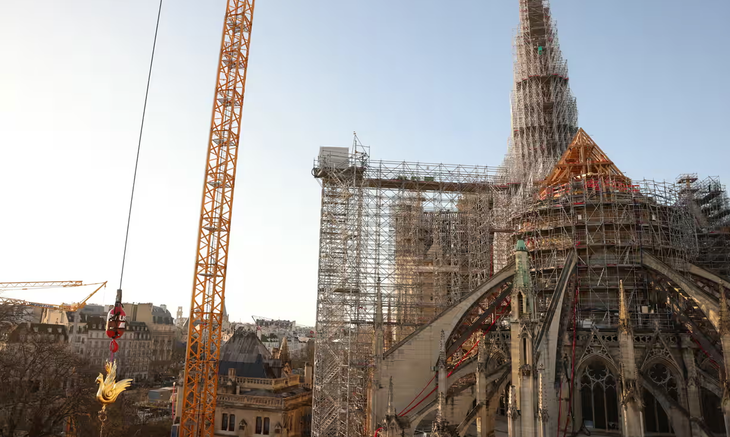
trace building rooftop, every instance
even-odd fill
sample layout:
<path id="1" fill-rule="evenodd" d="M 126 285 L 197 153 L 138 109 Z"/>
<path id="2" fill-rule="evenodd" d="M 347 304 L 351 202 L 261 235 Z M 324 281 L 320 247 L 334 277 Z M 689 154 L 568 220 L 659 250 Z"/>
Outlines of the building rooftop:
<path id="1" fill-rule="evenodd" d="M 280 360 L 274 358 L 270 352 L 257 336 L 256 333 L 242 329 L 238 329 L 228 341 L 222 346 L 220 359 L 219 370 L 219 375 L 227 375 L 230 369 L 235 369 L 236 376 L 240 377 L 259 378 L 277 378 L 281 376 L 282 365 Z"/>
<path id="2" fill-rule="evenodd" d="M 60 341 L 64 342 L 68 340 L 68 334 L 65 326 L 61 325 L 38 323 L 21 323 L 8 335 L 7 340 L 9 342 L 21 342 L 25 341 L 25 336 L 29 335 L 40 336 L 52 336 L 55 341 Z"/>
<path id="3" fill-rule="evenodd" d="M 221 348 L 220 361 L 223 362 L 225 361 L 243 363 L 255 363 L 259 355 L 265 360 L 271 360 L 272 356 L 270 352 L 260 340 L 254 332 L 239 329 L 234 334 Z"/>

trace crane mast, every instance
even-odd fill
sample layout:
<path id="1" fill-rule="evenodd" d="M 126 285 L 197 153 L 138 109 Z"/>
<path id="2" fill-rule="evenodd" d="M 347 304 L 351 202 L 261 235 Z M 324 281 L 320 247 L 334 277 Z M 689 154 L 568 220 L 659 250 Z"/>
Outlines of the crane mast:
<path id="1" fill-rule="evenodd" d="M 210 437 L 214 436 L 216 399 L 221 338 L 221 330 L 224 308 L 225 288 L 232 206 L 235 184 L 236 169 L 251 31 L 255 0 L 228 0 L 224 22 L 217 76 L 217 84 L 214 101 L 198 234 L 198 242 L 189 321 L 187 349 L 180 428 L 180 437 Z"/>

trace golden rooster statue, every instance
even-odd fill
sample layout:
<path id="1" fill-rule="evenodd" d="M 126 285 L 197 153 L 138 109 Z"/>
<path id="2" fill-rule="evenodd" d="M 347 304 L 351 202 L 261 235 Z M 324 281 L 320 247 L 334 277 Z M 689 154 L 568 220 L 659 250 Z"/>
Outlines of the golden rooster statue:
<path id="1" fill-rule="evenodd" d="M 112 362 L 106 362 L 105 367 L 107 374 L 105 379 L 101 373 L 96 379 L 96 383 L 99 384 L 99 388 L 95 398 L 103 405 L 102 410 L 104 410 L 108 404 L 114 403 L 119 395 L 128 388 L 133 380 L 131 379 L 126 379 L 116 382 L 116 368 L 117 370 L 116 359 Z"/>

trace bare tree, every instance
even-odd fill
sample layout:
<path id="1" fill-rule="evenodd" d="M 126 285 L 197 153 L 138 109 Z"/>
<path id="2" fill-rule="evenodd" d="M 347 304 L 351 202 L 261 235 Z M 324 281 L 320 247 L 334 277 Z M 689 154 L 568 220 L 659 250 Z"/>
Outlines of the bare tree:
<path id="1" fill-rule="evenodd" d="M 32 324 L 24 323 L 16 326 L 0 345 L 0 425 L 8 435 L 13 435 L 17 431 L 25 431 L 30 435 L 39 437 L 55 435 L 57 431 L 63 427 L 70 418 L 85 413 L 83 406 L 83 399 L 93 399 L 95 390 L 94 383 L 95 372 L 84 358 L 72 352 L 65 343 L 65 339 L 56 332 L 35 332 Z"/>
<path id="2" fill-rule="evenodd" d="M 115 403 L 107 407 L 108 418 L 103 430 L 103 437 L 130 437 L 134 436 L 147 437 L 168 437 L 171 431 L 172 421 L 168 418 L 150 420 L 139 414 L 139 409 L 132 399 L 125 391 Z M 100 435 L 100 422 L 95 414 L 90 414 L 80 418 L 76 423 L 77 437 L 96 437 Z M 99 405 L 91 402 L 86 409 L 90 410 L 99 409 Z"/>
<path id="3" fill-rule="evenodd" d="M 94 398 L 98 387 L 95 382 L 96 376 L 104 371 L 97 365 L 92 365 L 84 356 L 74 353 L 67 343 L 64 328 L 60 326 L 28 323 L 23 322 L 28 308 L 0 304 L 0 436 L 12 436 L 20 432 L 35 437 L 58 436 L 72 422 L 76 437 L 98 437 L 100 432 L 98 413 L 102 406 Z M 153 420 L 141 418 L 130 394 L 125 392 L 108 409 L 108 420 L 104 428 L 104 437 L 141 436 L 158 437 L 169 436 L 172 421 L 165 417 L 157 417 Z"/>

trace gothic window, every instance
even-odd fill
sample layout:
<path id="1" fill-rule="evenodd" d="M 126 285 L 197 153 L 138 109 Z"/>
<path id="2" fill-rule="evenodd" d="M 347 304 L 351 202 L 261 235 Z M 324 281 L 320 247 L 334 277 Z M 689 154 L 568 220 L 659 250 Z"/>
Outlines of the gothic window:
<path id="1" fill-rule="evenodd" d="M 707 389 L 703 388 L 701 390 L 701 398 L 702 416 L 710 429 L 715 433 L 721 434 L 725 435 L 725 428 L 724 417 L 721 408 L 721 399 Z"/>
<path id="2" fill-rule="evenodd" d="M 522 363 L 526 363 L 527 361 L 527 345 L 526 338 L 523 338 L 522 341 Z"/>
<path id="3" fill-rule="evenodd" d="M 228 414 L 224 413 L 222 414 L 221 429 L 222 430 L 226 431 L 228 428 Z"/>
<path id="4" fill-rule="evenodd" d="M 643 398 L 645 414 L 645 430 L 648 432 L 669 433 L 673 433 L 668 416 L 658 401 L 648 390 L 643 389 Z M 675 400 L 678 400 L 678 390 L 676 380 L 674 376 L 664 364 L 656 363 L 649 368 L 648 375 L 649 379 L 667 393 L 668 396 Z"/>
<path id="5" fill-rule="evenodd" d="M 259 435 L 262 434 L 262 417 L 256 417 L 255 434 Z"/>
<path id="6" fill-rule="evenodd" d="M 235 431 L 235 422 L 236 422 L 235 418 L 235 414 L 230 414 L 229 422 L 228 427 L 228 431 Z"/>
<path id="7" fill-rule="evenodd" d="M 586 366 L 580 381 L 582 415 L 585 426 L 589 429 L 619 430 L 618 407 L 617 386 L 615 377 L 603 362 L 595 361 Z"/>
<path id="8" fill-rule="evenodd" d="M 270 420 L 267 416 L 264 420 L 263 434 L 265 435 L 269 435 L 270 425 Z"/>

